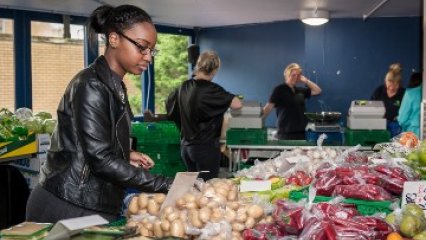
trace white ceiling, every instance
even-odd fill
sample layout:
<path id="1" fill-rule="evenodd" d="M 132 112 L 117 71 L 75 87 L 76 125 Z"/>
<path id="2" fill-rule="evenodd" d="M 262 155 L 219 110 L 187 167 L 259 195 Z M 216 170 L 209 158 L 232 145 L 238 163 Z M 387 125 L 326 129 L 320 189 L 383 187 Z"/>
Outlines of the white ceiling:
<path id="1" fill-rule="evenodd" d="M 210 27 L 262 23 L 298 19 L 300 10 L 309 10 L 314 9 L 317 3 L 319 9 L 329 10 L 331 18 L 362 18 L 365 14 L 374 17 L 422 16 L 422 0 L 302 0 L 2 0 L 0 3 L 0 8 L 9 8 L 42 11 L 57 13 L 63 13 L 81 16 L 88 16 L 92 10 L 104 3 L 115 6 L 123 4 L 131 4 L 136 5 L 144 9 L 152 16 L 155 23 L 170 26 L 175 26 L 191 28 L 194 27 Z M 370 15 L 370 12 L 382 3 L 384 4 Z"/>

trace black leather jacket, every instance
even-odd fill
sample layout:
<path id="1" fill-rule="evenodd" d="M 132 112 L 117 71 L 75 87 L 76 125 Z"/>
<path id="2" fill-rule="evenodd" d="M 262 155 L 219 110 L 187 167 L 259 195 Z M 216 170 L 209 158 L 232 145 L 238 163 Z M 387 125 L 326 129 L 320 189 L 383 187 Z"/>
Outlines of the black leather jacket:
<path id="1" fill-rule="evenodd" d="M 50 149 L 48 153 L 48 158 L 42 169 L 41 184 L 44 188 L 58 197 L 77 205 L 89 209 L 114 214 L 119 214 L 126 188 L 132 188 L 147 192 L 167 192 L 171 184 L 171 179 L 152 175 L 144 169 L 134 167 L 129 164 L 130 148 L 129 132 L 130 130 L 125 111 L 129 106 L 127 101 L 122 102 L 106 59 L 102 55 L 91 65 L 77 74 L 68 86 L 57 109 L 58 119 L 58 125 L 52 136 Z"/>

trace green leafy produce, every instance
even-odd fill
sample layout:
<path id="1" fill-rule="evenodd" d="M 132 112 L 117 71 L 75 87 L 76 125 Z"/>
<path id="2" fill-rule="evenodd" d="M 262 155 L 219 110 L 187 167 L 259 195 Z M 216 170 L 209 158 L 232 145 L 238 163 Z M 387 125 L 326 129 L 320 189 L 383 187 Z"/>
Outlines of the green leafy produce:
<path id="1" fill-rule="evenodd" d="M 27 138 L 29 132 L 27 128 L 21 123 L 15 123 L 17 124 L 13 124 L 11 129 L 11 133 L 17 136 L 18 136 L 18 138 L 22 140 Z"/>
<path id="2" fill-rule="evenodd" d="M 38 117 L 43 120 L 50 119 L 52 119 L 52 115 L 50 113 L 46 112 L 40 112 L 36 114 L 33 116 Z"/>
<path id="3" fill-rule="evenodd" d="M 57 121 L 54 119 L 45 119 L 43 122 L 43 129 L 45 133 L 52 134 L 57 124 Z"/>
<path id="4" fill-rule="evenodd" d="M 22 121 L 22 124 L 27 128 L 29 132 L 36 133 L 42 133 L 43 131 L 43 126 L 42 121 L 41 119 L 37 117 L 35 117 L 25 120 Z"/>
<path id="5" fill-rule="evenodd" d="M 17 138 L 19 137 L 14 136 L 6 127 L 0 124 L 0 142 L 14 141 L 19 139 Z"/>
<path id="6" fill-rule="evenodd" d="M 426 230 L 418 234 L 413 237 L 413 240 L 426 240 Z"/>

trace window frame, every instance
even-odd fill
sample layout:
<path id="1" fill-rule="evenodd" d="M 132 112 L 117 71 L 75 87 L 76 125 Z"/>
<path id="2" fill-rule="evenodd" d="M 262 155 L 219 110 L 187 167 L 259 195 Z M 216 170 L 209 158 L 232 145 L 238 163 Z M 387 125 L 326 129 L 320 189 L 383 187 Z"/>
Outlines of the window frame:
<path id="1" fill-rule="evenodd" d="M 15 108 L 19 108 L 23 107 L 32 108 L 32 77 L 31 54 L 31 21 L 40 21 L 54 23 L 63 23 L 63 19 L 61 14 L 24 10 L 0 8 L 0 17 L 14 20 L 14 38 L 13 42 L 15 58 Z M 142 92 L 143 98 L 149 97 L 149 99 L 141 99 L 144 104 L 148 100 L 148 109 L 154 109 L 155 104 L 154 100 L 155 88 L 153 83 L 150 89 L 146 87 L 149 81 L 148 74 L 150 74 L 151 82 L 155 83 L 155 75 L 154 68 L 155 60 L 149 67 L 149 71 L 145 71 L 142 77 Z M 196 30 L 187 28 L 182 28 L 159 25 L 156 25 L 156 29 L 160 33 L 172 34 L 188 36 L 191 40 L 190 44 L 195 42 L 195 34 Z M 95 60 L 98 55 L 98 43 L 89 43 L 87 29 L 85 28 L 84 49 L 84 62 L 86 67 Z M 83 25 L 87 22 L 87 17 L 77 16 L 70 15 L 70 24 Z M 135 116 L 134 120 L 139 121 L 143 120 L 143 116 Z"/>

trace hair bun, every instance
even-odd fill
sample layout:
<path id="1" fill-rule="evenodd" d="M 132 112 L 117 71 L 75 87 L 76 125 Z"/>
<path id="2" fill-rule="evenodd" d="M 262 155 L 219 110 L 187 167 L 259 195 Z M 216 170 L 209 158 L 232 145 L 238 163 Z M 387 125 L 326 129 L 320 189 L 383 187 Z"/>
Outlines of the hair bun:
<path id="1" fill-rule="evenodd" d="M 401 64 L 399 63 L 393 63 L 395 64 L 391 64 L 389 67 L 389 71 L 391 71 L 395 73 L 401 73 L 402 69 Z"/>

